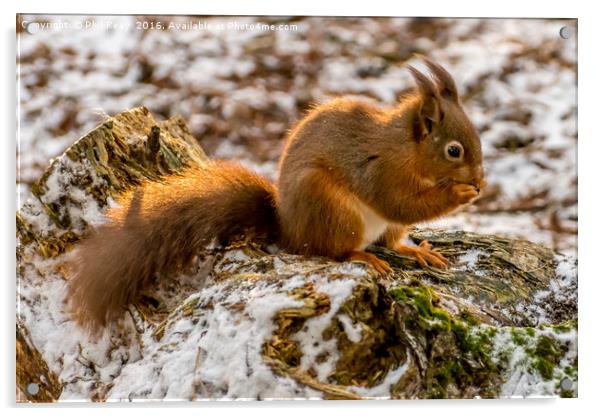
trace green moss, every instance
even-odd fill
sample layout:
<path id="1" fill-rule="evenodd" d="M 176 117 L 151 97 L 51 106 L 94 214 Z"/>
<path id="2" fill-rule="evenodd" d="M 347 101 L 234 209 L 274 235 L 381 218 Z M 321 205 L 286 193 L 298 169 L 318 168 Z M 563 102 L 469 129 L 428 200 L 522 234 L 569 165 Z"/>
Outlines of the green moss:
<path id="1" fill-rule="evenodd" d="M 433 375 L 432 382 L 429 391 L 429 397 L 434 398 L 448 398 L 447 387 L 466 377 L 467 373 L 458 361 L 454 360 L 449 360 L 439 365 Z"/>
<path id="2" fill-rule="evenodd" d="M 575 392 L 571 389 L 569 390 L 565 390 L 561 391 L 560 396 L 562 398 L 572 398 L 576 397 Z"/>
<path id="3" fill-rule="evenodd" d="M 577 380 L 578 374 L 577 367 L 572 365 L 566 366 L 568 367 L 563 368 L 564 372 L 569 378 L 573 380 Z"/>
<path id="4" fill-rule="evenodd" d="M 568 320 L 570 321 L 563 322 L 559 324 L 550 324 L 542 325 L 542 328 L 549 328 L 553 330 L 554 332 L 559 333 L 567 333 L 571 331 L 572 330 L 576 330 L 578 329 L 578 325 L 577 320 Z"/>
<path id="5" fill-rule="evenodd" d="M 545 380 L 550 380 L 553 376 L 554 370 L 560 361 L 563 355 L 556 341 L 552 338 L 546 335 L 539 336 L 533 355 L 535 356 L 534 366 Z"/>
<path id="6" fill-rule="evenodd" d="M 415 309 L 418 314 L 418 321 L 423 329 L 428 329 L 434 326 L 439 325 L 446 329 L 450 329 L 450 323 L 452 319 L 449 313 L 442 309 L 435 306 L 439 303 L 439 298 L 432 290 L 425 286 L 421 285 L 415 286 L 400 286 L 389 292 L 395 300 L 411 305 Z"/>
<path id="7" fill-rule="evenodd" d="M 535 369 L 540 373 L 545 380 L 547 380 L 551 379 L 553 375 L 554 367 L 550 362 L 544 359 L 538 358 L 537 358 L 534 364 Z"/>
<path id="8" fill-rule="evenodd" d="M 470 325 L 477 326 L 475 325 L 480 325 L 481 323 L 478 318 L 467 310 L 462 310 L 458 317 L 465 322 Z"/>
<path id="9" fill-rule="evenodd" d="M 477 387 L 480 395 L 484 397 L 494 397 L 497 393 L 500 370 L 491 359 L 492 341 L 497 331 L 495 327 L 482 325 L 478 319 L 466 310 L 455 316 L 438 307 L 439 299 L 435 292 L 425 286 L 416 283 L 410 286 L 399 286 L 389 292 L 396 301 L 411 306 L 416 313 L 406 316 L 406 327 L 418 329 L 418 336 L 423 337 L 431 348 L 427 373 L 425 379 L 426 396 L 432 398 L 445 398 L 451 395 L 455 396 L 465 390 L 474 395 L 474 390 L 467 389 Z"/>
<path id="10" fill-rule="evenodd" d="M 534 328 L 527 328 L 531 330 L 530 332 L 523 328 L 511 328 L 511 335 L 513 343 L 519 346 L 526 346 L 532 339 L 535 334 Z"/>

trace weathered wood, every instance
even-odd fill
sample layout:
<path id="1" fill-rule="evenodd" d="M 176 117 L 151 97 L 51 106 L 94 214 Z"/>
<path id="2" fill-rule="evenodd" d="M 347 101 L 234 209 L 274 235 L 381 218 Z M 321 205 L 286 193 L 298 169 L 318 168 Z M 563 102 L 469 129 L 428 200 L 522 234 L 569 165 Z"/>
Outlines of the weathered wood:
<path id="1" fill-rule="evenodd" d="M 57 401 L 62 390 L 62 385 L 56 374 L 50 371 L 47 364 L 40 353 L 33 344 L 29 336 L 28 331 L 21 323 L 17 322 L 16 329 L 16 374 L 17 388 L 20 393 L 16 401 L 44 402 L 52 402 Z"/>
<path id="2" fill-rule="evenodd" d="M 63 155 L 53 160 L 42 176 L 32 187 L 32 194 L 36 200 L 25 204 L 17 215 L 17 233 L 23 243 L 35 240 L 42 256 L 53 257 L 62 253 L 69 244 L 78 240 L 89 225 L 80 211 L 87 208 L 86 204 L 95 203 L 100 208 L 105 207 L 110 199 L 129 187 L 137 185 L 143 180 L 155 180 L 164 175 L 176 172 L 186 166 L 200 163 L 207 158 L 195 138 L 191 134 L 181 118 L 177 117 L 158 123 L 146 108 L 141 107 L 124 112 L 112 117 L 77 141 L 65 151 Z M 50 222 L 44 230 L 36 229 L 31 219 L 42 215 Z"/>
<path id="3" fill-rule="evenodd" d="M 283 253 L 269 254 L 265 247 L 246 241 L 198 254 L 214 260 L 208 266 L 213 278 L 208 287 L 221 289 L 211 296 L 168 275 L 169 287 L 160 286 L 132 308 L 138 333 L 147 332 L 158 346 L 153 354 L 171 354 L 170 359 L 179 360 L 179 343 L 169 339 L 178 323 L 187 321 L 191 332 L 218 304 L 240 321 L 251 322 L 243 299 L 254 299 L 256 287 L 263 287 L 296 301 L 298 306 L 279 309 L 273 316 L 274 332 L 262 345 L 261 357 L 275 374 L 322 393 L 324 398 L 362 398 L 362 393 L 382 383 L 389 383 L 387 398 L 497 397 L 514 394 L 504 386 L 519 371 L 547 385 L 547 394 L 576 397 L 577 359 L 576 355 L 577 315 L 575 261 L 534 243 L 490 235 L 413 229 L 411 237 L 416 243 L 425 239 L 450 259 L 450 269 L 421 269 L 414 260 L 376 246 L 369 249 L 390 263 L 395 272 L 386 278 L 379 277 L 367 266 L 345 265 L 323 258 L 308 258 Z M 86 135 L 53 162 L 33 188 L 34 198 L 17 213 L 18 279 L 24 279 L 25 270 L 37 270 L 21 283 L 30 284 L 37 279 L 56 279 L 58 275 L 37 267 L 46 258 L 58 258 L 90 227 L 89 210 L 102 209 L 116 194 L 145 180 L 153 180 L 204 160 L 204 153 L 179 118 L 157 123 L 144 108 L 121 113 Z M 60 397 L 61 385 L 74 380 L 60 380 L 43 364 L 44 351 L 37 352 L 32 342 L 25 342 L 27 327 L 17 328 L 17 364 L 18 386 L 24 393 L 28 382 L 43 374 L 50 383 L 33 400 L 55 400 Z M 314 367 L 302 367 L 303 352 L 299 340 L 307 323 L 329 313 L 333 314 L 321 335 L 323 341 L 336 340 L 337 358 L 331 374 L 319 376 Z M 321 286 L 342 280 L 354 288 L 334 312 L 333 299 Z M 219 398 L 220 390 L 198 379 L 192 397 Z M 94 394 L 102 398 L 109 394 L 113 384 L 102 382 Z M 305 283 L 289 289 L 285 283 L 294 277 Z M 517 349 L 525 354 L 518 365 L 511 358 Z M 227 298 L 236 292 L 242 300 L 232 305 Z M 566 378 L 573 382 L 571 388 L 561 388 L 561 381 Z M 155 397 L 132 391 L 134 397 Z M 195 366 L 201 365 L 199 348 Z M 358 331 L 350 336 L 349 324 Z M 390 375 L 400 374 L 396 380 L 389 380 Z M 337 316 L 348 320 L 346 325 Z"/>

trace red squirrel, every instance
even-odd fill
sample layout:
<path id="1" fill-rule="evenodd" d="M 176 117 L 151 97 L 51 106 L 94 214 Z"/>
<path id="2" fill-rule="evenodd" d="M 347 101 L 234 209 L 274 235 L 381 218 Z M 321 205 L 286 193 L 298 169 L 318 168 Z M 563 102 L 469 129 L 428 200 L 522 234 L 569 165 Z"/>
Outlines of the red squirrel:
<path id="1" fill-rule="evenodd" d="M 276 243 L 286 251 L 297 254 L 323 256 L 339 261 L 363 261 L 382 274 L 392 271 L 387 262 L 364 250 L 371 243 L 377 244 L 415 258 L 421 266 L 447 267 L 447 260 L 425 240 L 418 246 L 407 246 L 401 241 L 409 225 L 443 216 L 475 199 L 485 185 L 479 136 L 462 108 L 454 80 L 445 68 L 421 56 L 430 72 L 429 77 L 408 65 L 417 87 L 392 108 L 382 109 L 362 101 L 340 98 L 314 108 L 290 131 L 280 162 L 277 186 L 235 162 L 211 161 L 157 181 L 147 181 L 120 196 L 117 207 L 108 209 L 105 222 L 77 245 L 70 279 L 68 299 L 78 322 L 94 332 L 119 317 L 128 304 L 137 300 L 144 289 L 161 276 L 182 270 L 215 238 L 224 245 L 233 237 L 247 232 Z"/>

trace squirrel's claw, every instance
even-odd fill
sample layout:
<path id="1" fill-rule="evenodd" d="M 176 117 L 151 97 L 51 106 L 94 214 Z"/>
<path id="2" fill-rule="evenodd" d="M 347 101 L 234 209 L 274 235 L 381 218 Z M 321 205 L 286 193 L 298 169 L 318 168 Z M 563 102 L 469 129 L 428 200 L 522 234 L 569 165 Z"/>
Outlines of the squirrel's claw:
<path id="1" fill-rule="evenodd" d="M 379 258 L 373 254 L 361 251 L 353 251 L 348 255 L 347 260 L 349 261 L 366 263 L 372 266 L 379 275 L 385 275 L 393 271 L 388 262 Z"/>
<path id="2" fill-rule="evenodd" d="M 398 253 L 415 258 L 422 268 L 423 267 L 432 266 L 443 269 L 447 268 L 449 262 L 443 255 L 433 250 L 432 245 L 427 241 L 425 240 L 420 243 L 418 247 L 411 247 L 403 245 L 398 245 L 395 249 Z"/>
<path id="3" fill-rule="evenodd" d="M 419 245 L 419 247 L 424 248 L 426 250 L 431 250 L 433 246 L 427 240 L 423 240 Z"/>

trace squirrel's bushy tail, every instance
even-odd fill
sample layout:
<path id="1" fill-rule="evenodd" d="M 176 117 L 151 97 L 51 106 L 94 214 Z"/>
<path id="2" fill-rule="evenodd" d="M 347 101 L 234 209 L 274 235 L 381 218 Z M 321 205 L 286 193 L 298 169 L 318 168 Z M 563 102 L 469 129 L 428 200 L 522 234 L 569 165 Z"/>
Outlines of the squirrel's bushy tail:
<path id="1" fill-rule="evenodd" d="M 118 198 L 119 206 L 108 210 L 106 214 L 107 222 L 98 228 L 88 237 L 81 241 L 73 254 L 68 300 L 76 319 L 85 327 L 95 332 L 122 314 L 125 307 L 139 297 L 141 292 L 151 284 L 156 277 L 186 268 L 200 251 L 215 238 L 223 244 L 233 237 L 251 231 L 256 235 L 275 240 L 279 229 L 276 208 L 276 189 L 268 180 L 235 163 L 214 161 L 155 182 L 147 182 Z"/>

